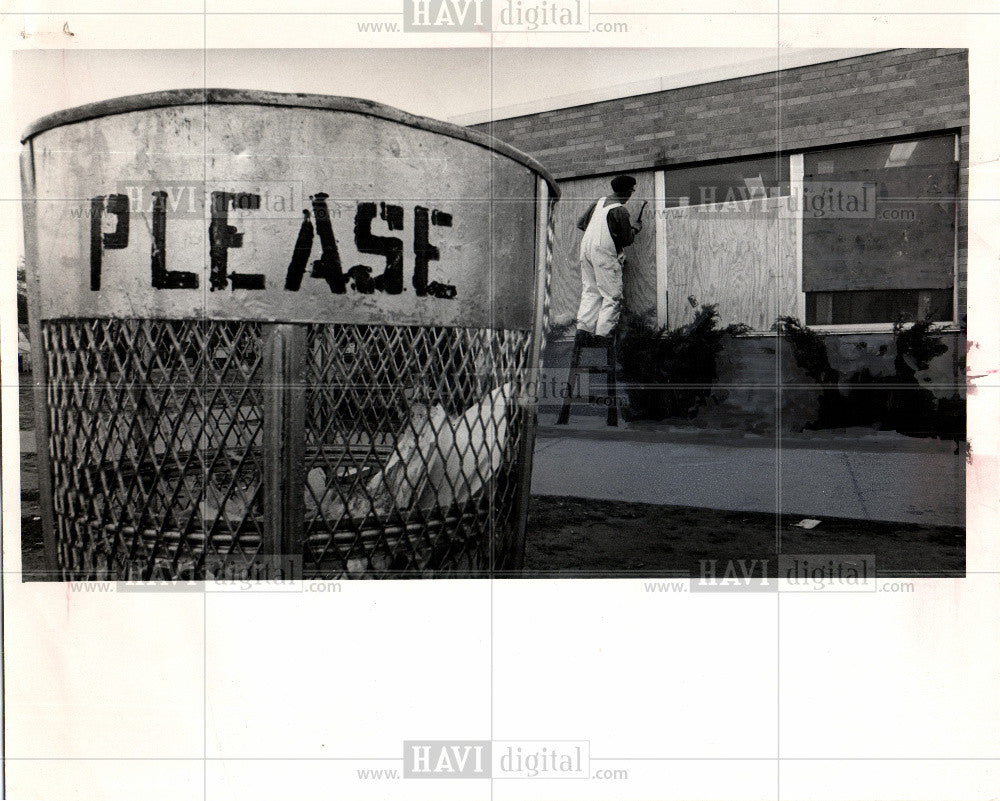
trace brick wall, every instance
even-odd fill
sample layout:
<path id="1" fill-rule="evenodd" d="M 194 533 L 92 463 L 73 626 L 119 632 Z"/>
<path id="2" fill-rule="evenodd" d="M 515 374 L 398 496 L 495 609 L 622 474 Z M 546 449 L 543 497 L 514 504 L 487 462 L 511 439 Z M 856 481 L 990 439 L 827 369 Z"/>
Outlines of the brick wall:
<path id="1" fill-rule="evenodd" d="M 959 192 L 963 202 L 968 196 L 968 135 L 969 113 L 967 51 L 950 49 L 894 50 L 786 70 L 571 107 L 471 126 L 531 154 L 560 179 L 770 153 L 776 150 L 799 150 L 916 133 L 954 129 L 961 131 Z M 958 225 L 959 309 L 965 309 L 967 242 L 967 203 L 961 202 Z"/>

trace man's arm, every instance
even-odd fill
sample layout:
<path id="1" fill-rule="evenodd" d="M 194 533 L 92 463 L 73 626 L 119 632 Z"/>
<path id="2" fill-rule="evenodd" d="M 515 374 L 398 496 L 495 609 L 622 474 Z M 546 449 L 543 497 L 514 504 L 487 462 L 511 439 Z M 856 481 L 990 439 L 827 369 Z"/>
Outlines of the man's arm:
<path id="1" fill-rule="evenodd" d="M 608 212 L 608 227 L 616 247 L 620 251 L 633 243 L 635 236 L 641 229 L 641 223 L 637 226 L 632 225 L 627 209 L 623 206 L 619 206 Z"/>
<path id="2" fill-rule="evenodd" d="M 596 207 L 597 201 L 595 200 L 590 206 L 584 215 L 580 217 L 577 223 L 577 228 L 582 231 L 585 231 L 590 221 L 592 214 Z"/>

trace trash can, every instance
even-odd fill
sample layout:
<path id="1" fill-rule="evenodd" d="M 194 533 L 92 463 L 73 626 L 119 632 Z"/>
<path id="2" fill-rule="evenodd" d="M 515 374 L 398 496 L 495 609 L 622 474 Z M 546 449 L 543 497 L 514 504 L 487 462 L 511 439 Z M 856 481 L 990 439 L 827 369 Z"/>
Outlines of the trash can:
<path id="1" fill-rule="evenodd" d="M 47 561 L 54 579 L 357 578 L 508 575 L 522 568 L 536 408 L 531 390 L 544 335 L 556 183 L 537 162 L 507 145 L 467 129 L 354 98 L 209 89 L 170 91 L 122 98 L 58 112 L 34 123 L 23 137 L 22 178 L 41 498 Z"/>

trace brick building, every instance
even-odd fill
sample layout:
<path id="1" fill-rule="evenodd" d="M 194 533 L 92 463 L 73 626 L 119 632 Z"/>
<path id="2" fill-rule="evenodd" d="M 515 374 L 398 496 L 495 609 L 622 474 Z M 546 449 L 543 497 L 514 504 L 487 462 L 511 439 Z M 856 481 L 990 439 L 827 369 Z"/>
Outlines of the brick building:
<path id="1" fill-rule="evenodd" d="M 628 252 L 624 275 L 626 309 L 672 329 L 691 319 L 689 297 L 718 306 L 722 323 L 743 323 L 754 331 L 732 352 L 728 378 L 735 382 L 774 381 L 775 344 L 771 327 L 777 316 L 794 316 L 825 336 L 832 365 L 845 375 L 867 369 L 873 375 L 891 374 L 893 322 L 925 319 L 936 322 L 949 351 L 934 360 L 934 383 L 964 383 L 961 362 L 966 301 L 969 102 L 967 51 L 952 49 L 896 50 L 535 113 L 473 126 L 534 156 L 556 175 L 563 193 L 557 213 L 551 315 L 556 326 L 573 323 L 580 292 L 577 217 L 595 197 L 610 194 L 609 177 L 623 171 L 639 181 L 629 207 L 634 215 L 646 200 L 645 228 Z"/>

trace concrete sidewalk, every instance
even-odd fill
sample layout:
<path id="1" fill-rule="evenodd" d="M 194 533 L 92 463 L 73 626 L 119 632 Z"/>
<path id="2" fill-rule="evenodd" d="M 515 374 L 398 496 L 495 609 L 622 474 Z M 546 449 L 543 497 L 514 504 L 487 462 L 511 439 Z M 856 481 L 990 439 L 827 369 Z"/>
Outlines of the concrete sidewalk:
<path id="1" fill-rule="evenodd" d="M 783 436 L 779 447 L 776 438 L 712 432 L 681 432 L 663 426 L 607 428 L 602 417 L 577 415 L 571 427 L 540 425 L 536 441 L 532 481 L 532 493 L 739 511 L 772 512 L 816 518 L 835 517 L 942 525 L 965 526 L 965 459 L 952 453 L 952 444 L 887 435 L 856 438 L 829 436 Z M 21 431 L 21 453 L 29 457 L 35 450 L 34 430 Z M 22 471 L 23 490 L 35 490 L 33 471 Z"/>
<path id="2" fill-rule="evenodd" d="M 779 444 L 774 438 L 719 434 L 702 436 L 652 430 L 612 429 L 591 419 L 590 425 L 569 427 L 540 426 L 536 443 L 532 484 L 532 493 L 741 511 L 772 512 L 814 518 L 833 517 L 957 526 L 965 525 L 965 458 L 952 454 L 952 443 L 885 436 L 857 440 L 834 437 L 783 437 Z"/>

